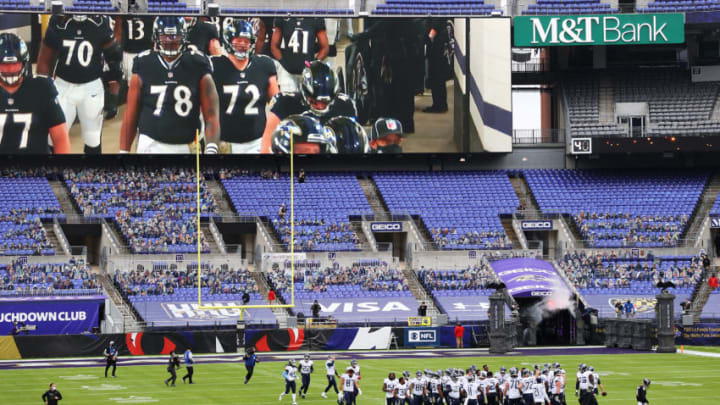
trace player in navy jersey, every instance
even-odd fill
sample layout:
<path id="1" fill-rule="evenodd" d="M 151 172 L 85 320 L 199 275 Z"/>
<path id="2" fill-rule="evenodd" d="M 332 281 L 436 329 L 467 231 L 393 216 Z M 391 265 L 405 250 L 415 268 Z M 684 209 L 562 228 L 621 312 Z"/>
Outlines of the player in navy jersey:
<path id="1" fill-rule="evenodd" d="M 49 153 L 48 133 L 52 139 L 55 153 L 70 153 L 70 142 L 63 112 L 57 100 L 57 91 L 51 80 L 45 77 L 33 76 L 30 69 L 28 49 L 24 41 L 13 33 L 1 33 L 0 38 L 0 137 L 0 153 L 18 153 L 45 154 Z"/>
<path id="2" fill-rule="evenodd" d="M 327 123 L 331 118 L 342 116 L 350 118 L 356 118 L 357 114 L 354 103 L 345 94 L 338 92 L 338 82 L 335 74 L 324 62 L 316 61 L 305 68 L 300 93 L 278 93 L 271 102 L 271 109 L 267 116 L 266 124 L 261 147 L 261 153 L 271 153 L 272 135 L 279 122 L 291 115 L 300 114 L 306 114 L 317 119 L 323 124 Z"/>
<path id="3" fill-rule="evenodd" d="M 213 154 L 217 152 L 220 135 L 218 95 L 212 77 L 212 69 L 209 59 L 204 55 L 192 49 L 186 50 L 187 33 L 184 19 L 180 17 L 169 17 L 163 16 L 156 19 L 153 32 L 154 41 L 158 50 L 141 53 L 135 60 L 128 92 L 128 99 L 121 131 L 120 152 L 129 152 L 137 132 L 139 132 L 137 153 L 186 153 L 190 151 L 186 145 L 193 142 L 200 127 L 200 112 L 202 111 L 205 127 L 205 137 L 207 141 L 205 153 Z"/>
<path id="4" fill-rule="evenodd" d="M 131 17 L 117 16 L 115 19 L 115 27 L 114 29 L 116 42 L 120 43 L 123 50 L 123 66 L 124 80 L 129 82 L 132 72 L 133 60 L 138 54 L 148 50 L 153 50 L 153 45 L 152 38 L 154 18 L 150 16 L 143 16 Z"/>
<path id="5" fill-rule="evenodd" d="M 280 89 L 284 92 L 296 90 L 301 79 L 301 75 L 307 63 L 316 60 L 323 60 L 328 56 L 329 46 L 324 19 L 318 18 L 275 18 L 273 25 L 273 33 L 271 41 L 271 50 L 273 58 L 277 60 L 284 70 L 278 69 Z M 287 77 L 284 72 L 289 73 Z"/>
<path id="6" fill-rule="evenodd" d="M 266 122 L 266 104 L 279 92 L 274 62 L 268 57 L 255 54 L 255 34 L 253 25 L 245 19 L 225 19 L 223 31 L 223 44 L 227 52 L 226 55 L 212 57 L 213 77 L 220 101 L 220 121 L 222 140 L 230 144 L 231 153 L 242 154 L 259 154 L 262 137 Z"/>
<path id="7" fill-rule="evenodd" d="M 102 81 L 104 62 L 109 65 L 108 81 L 119 81 L 122 74 L 121 69 L 122 51 L 119 45 L 114 41 L 108 18 L 103 16 L 94 16 L 76 15 L 71 17 L 55 15 L 51 17 L 38 57 L 37 74 L 50 76 L 54 68 L 55 84 L 59 94 L 58 99 L 70 127 L 77 116 L 80 122 L 86 153 L 93 154 L 101 154 L 101 138 L 103 118 L 102 112 L 105 107 L 105 94 Z M 110 105 L 107 110 L 116 108 Z M 116 97 L 111 100 L 117 101 Z"/>
<path id="8" fill-rule="evenodd" d="M 187 25 L 188 34 L 187 35 L 188 45 L 208 56 L 215 55 L 220 55 L 222 52 L 222 48 L 218 31 L 213 23 L 205 20 L 194 17 L 184 17 Z"/>
<path id="9" fill-rule="evenodd" d="M 274 132 L 272 138 L 272 149 L 274 154 L 289 154 L 291 149 L 291 143 L 295 154 L 337 154 L 335 135 L 326 127 L 322 126 L 317 119 L 303 115 L 292 115 L 285 120 L 281 121 Z"/>

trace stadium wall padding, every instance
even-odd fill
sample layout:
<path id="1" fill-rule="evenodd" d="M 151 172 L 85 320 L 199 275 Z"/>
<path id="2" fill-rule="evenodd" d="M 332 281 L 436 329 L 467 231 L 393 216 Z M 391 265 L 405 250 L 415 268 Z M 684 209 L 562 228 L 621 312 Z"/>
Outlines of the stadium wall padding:
<path id="1" fill-rule="evenodd" d="M 121 356 L 134 355 L 149 355 L 168 354 L 172 349 L 177 353 L 182 353 L 188 346 L 196 353 L 237 352 L 235 331 L 223 331 L 221 332 L 159 332 L 95 335 L 91 334 L 81 335 L 66 335 L 14 336 L 14 342 L 21 358 L 71 357 L 92 356 L 101 356 L 110 341 L 115 341 Z M 5 355 L 4 344 L 0 341 L 0 355 Z"/>
<path id="2" fill-rule="evenodd" d="M 362 328 L 311 329 L 294 328 L 284 329 L 254 330 L 245 330 L 245 348 L 254 347 L 259 352 L 276 351 L 322 350 L 361 350 L 384 349 L 389 348 L 392 328 L 388 327 L 373 328 L 366 327 Z"/>
<path id="3" fill-rule="evenodd" d="M 14 338 L 10 336 L 2 336 L 0 339 L 0 360 L 14 360 L 21 359 L 21 357 L 16 344 Z"/>

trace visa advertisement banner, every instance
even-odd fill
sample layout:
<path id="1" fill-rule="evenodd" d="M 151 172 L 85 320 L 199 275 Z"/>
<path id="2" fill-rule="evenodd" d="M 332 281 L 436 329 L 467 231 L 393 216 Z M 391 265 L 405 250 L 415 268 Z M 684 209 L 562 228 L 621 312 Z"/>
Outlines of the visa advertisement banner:
<path id="1" fill-rule="evenodd" d="M 514 46 L 521 47 L 566 46 L 589 45 L 627 45 L 650 44 L 676 44 L 685 42 L 684 31 L 684 15 L 680 13 L 666 13 L 662 14 L 630 14 L 563 16 L 520 16 L 513 18 L 514 34 Z"/>
<path id="2" fill-rule="evenodd" d="M 0 299 L 0 335 L 7 335 L 11 333 L 14 321 L 27 326 L 35 326 L 36 330 L 29 331 L 31 335 L 64 334 L 79 334 L 99 325 L 100 314 L 104 304 L 104 296 L 92 296 L 90 297 L 28 297 L 6 298 Z"/>

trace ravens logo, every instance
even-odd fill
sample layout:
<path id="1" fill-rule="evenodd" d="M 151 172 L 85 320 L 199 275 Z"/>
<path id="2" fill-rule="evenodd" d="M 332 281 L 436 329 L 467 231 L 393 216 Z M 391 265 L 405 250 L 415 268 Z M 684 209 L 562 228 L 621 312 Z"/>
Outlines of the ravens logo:
<path id="1" fill-rule="evenodd" d="M 508 283 L 523 282 L 546 282 L 550 281 L 550 279 L 544 276 L 535 274 L 527 274 L 523 275 L 517 276 L 509 280 L 508 279 Z"/>
<path id="2" fill-rule="evenodd" d="M 647 312 L 654 311 L 657 302 L 656 298 L 652 297 L 637 297 L 621 298 L 610 298 L 608 302 L 609 302 L 610 307 L 614 308 L 617 303 L 625 304 L 629 299 L 634 306 L 636 313 Z"/>

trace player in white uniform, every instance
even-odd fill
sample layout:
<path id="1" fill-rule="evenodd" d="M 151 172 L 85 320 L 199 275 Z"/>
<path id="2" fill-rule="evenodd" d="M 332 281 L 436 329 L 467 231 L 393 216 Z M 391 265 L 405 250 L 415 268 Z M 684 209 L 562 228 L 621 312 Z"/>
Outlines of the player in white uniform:
<path id="1" fill-rule="evenodd" d="M 341 378 L 341 383 L 343 390 L 343 394 L 345 405 L 350 405 L 355 403 L 355 392 L 358 391 L 359 393 L 359 388 L 357 379 L 352 368 L 348 368 L 345 374 Z"/>
<path id="2" fill-rule="evenodd" d="M 541 405 L 546 403 L 550 401 L 547 394 L 545 386 L 541 378 L 537 377 L 535 382 L 532 386 L 532 391 L 533 403 L 536 405 Z"/>
<path id="3" fill-rule="evenodd" d="M 359 382 L 359 380 L 361 380 L 360 366 L 358 365 L 358 361 L 355 359 L 351 359 L 350 367 L 353 371 L 354 378 Z M 358 386 L 357 390 L 354 392 L 353 401 L 358 396 L 362 394 L 359 388 L 359 384 L 356 385 Z M 349 405 L 351 404 L 346 404 Z"/>
<path id="4" fill-rule="evenodd" d="M 326 393 L 330 388 L 334 388 L 335 392 L 339 395 L 339 393 L 335 377 L 339 377 L 335 368 L 335 356 L 331 354 L 325 364 L 326 370 L 326 375 L 328 382 L 328 384 L 324 391 L 321 395 L 323 398 L 327 398 Z"/>
<path id="5" fill-rule="evenodd" d="M 313 360 L 311 360 L 309 354 L 305 354 L 304 359 L 299 362 L 300 366 L 300 370 L 302 382 L 299 392 L 303 399 L 305 399 L 309 387 L 310 381 L 310 375 L 314 370 Z"/>
<path id="6" fill-rule="evenodd" d="M 399 380 L 395 390 L 394 396 L 396 405 L 410 404 L 409 393 L 409 384 L 404 375 Z"/>
<path id="7" fill-rule="evenodd" d="M 491 371 L 487 371 L 487 377 L 485 381 L 485 390 L 487 402 L 488 405 L 498 405 L 499 401 L 498 382 Z"/>
<path id="8" fill-rule="evenodd" d="M 523 387 L 522 381 L 518 377 L 518 371 L 516 367 L 512 367 L 510 371 L 510 377 L 505 384 L 503 393 L 508 399 L 509 405 L 522 405 L 522 399 L 521 390 Z"/>
<path id="9" fill-rule="evenodd" d="M 481 394 L 482 386 L 482 382 L 476 379 L 474 374 L 470 374 L 468 377 L 468 382 L 466 387 L 467 399 L 464 405 L 477 405 L 481 403 L 482 397 L 482 392 Z"/>
<path id="10" fill-rule="evenodd" d="M 550 392 L 551 403 L 554 405 L 561 405 L 565 403 L 564 388 L 565 387 L 564 380 L 564 371 L 560 369 L 560 370 L 556 372 L 554 379 L 551 383 Z"/>
<path id="11" fill-rule="evenodd" d="M 594 394 L 602 393 L 602 396 L 606 396 L 607 394 L 602 384 L 598 373 L 596 373 L 594 367 L 589 365 L 588 370 L 593 374 L 594 386 Z"/>
<path id="12" fill-rule="evenodd" d="M 292 392 L 293 405 L 296 405 L 296 384 L 297 372 L 296 361 L 293 359 L 291 359 L 288 364 L 285 368 L 283 375 L 285 382 L 285 391 L 279 395 L 280 402 L 285 394 L 286 396 L 291 390 Z"/>
<path id="13" fill-rule="evenodd" d="M 581 405 L 597 405 L 597 401 L 593 392 L 595 383 L 593 373 L 589 371 L 586 365 L 582 363 L 581 368 L 581 372 L 578 386 L 579 385 L 580 394 L 579 395 Z"/>
<path id="14" fill-rule="evenodd" d="M 430 403 L 434 405 L 441 405 L 443 400 L 443 393 L 441 380 L 442 370 L 438 370 L 437 372 L 432 373 L 431 377 L 428 384 L 428 389 L 430 397 Z"/>
<path id="15" fill-rule="evenodd" d="M 448 405 L 460 405 L 461 401 L 462 392 L 463 392 L 462 384 L 458 380 L 458 378 L 454 373 L 451 377 L 451 381 L 449 382 Z"/>
<path id="16" fill-rule="evenodd" d="M 410 381 L 410 389 L 412 397 L 412 405 L 422 405 L 424 397 L 426 393 L 425 383 L 422 371 L 417 371 L 415 378 Z"/>
<path id="17" fill-rule="evenodd" d="M 523 385 L 522 392 L 524 402 L 528 405 L 532 403 L 532 396 L 533 386 L 535 382 L 536 377 L 533 377 L 529 369 L 522 369 L 522 377 L 523 375 L 522 381 Z"/>
<path id="18" fill-rule="evenodd" d="M 385 380 L 384 380 L 382 389 L 385 394 L 385 399 L 386 405 L 395 405 L 395 391 L 399 383 L 394 373 L 391 372 Z"/>
<path id="19" fill-rule="evenodd" d="M 506 367 L 502 366 L 504 367 L 501 367 L 499 373 L 494 377 L 497 379 L 500 393 L 503 394 L 504 388 L 506 384 L 508 377 L 506 373 Z M 505 403 L 504 398 L 501 402 Z M 505 398 L 505 396 L 502 397 Z"/>

